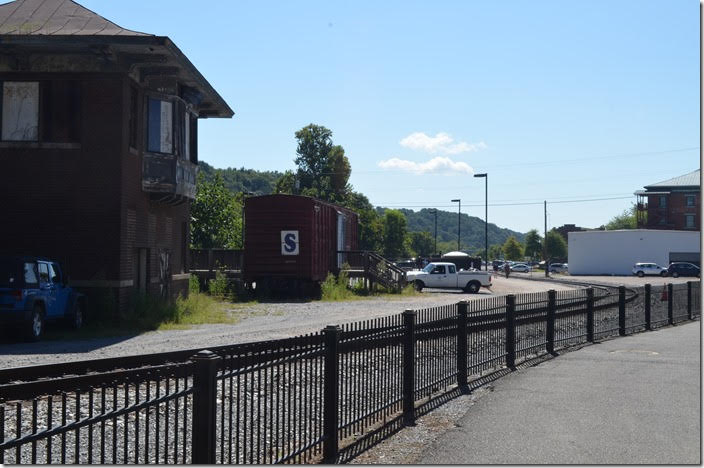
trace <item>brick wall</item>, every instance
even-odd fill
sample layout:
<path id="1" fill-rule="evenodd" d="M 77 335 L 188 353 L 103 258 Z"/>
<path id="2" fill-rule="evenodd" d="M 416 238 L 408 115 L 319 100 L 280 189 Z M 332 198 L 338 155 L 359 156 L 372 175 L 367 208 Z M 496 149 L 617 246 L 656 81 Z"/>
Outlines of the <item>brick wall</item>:
<path id="1" fill-rule="evenodd" d="M 701 217 L 700 212 L 701 200 L 700 192 L 674 192 L 667 196 L 667 204 L 666 208 L 660 208 L 660 195 L 652 195 L 648 197 L 648 217 L 646 227 L 650 229 L 694 230 L 701 230 Z M 694 228 L 689 228 L 685 227 L 685 215 L 694 215 Z M 687 196 L 695 196 L 695 201 L 694 206 L 687 207 L 686 202 Z"/>

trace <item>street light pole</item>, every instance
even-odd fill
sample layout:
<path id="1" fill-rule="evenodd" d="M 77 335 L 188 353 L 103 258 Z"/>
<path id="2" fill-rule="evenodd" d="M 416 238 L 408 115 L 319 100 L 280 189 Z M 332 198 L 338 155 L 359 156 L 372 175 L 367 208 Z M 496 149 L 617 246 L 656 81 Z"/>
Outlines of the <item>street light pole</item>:
<path id="1" fill-rule="evenodd" d="M 460 238 L 461 214 L 461 199 L 454 199 L 450 201 L 453 202 L 458 202 L 458 233 L 457 250 L 460 251 Z"/>
<path id="2" fill-rule="evenodd" d="M 485 270 L 488 271 L 488 173 L 474 174 L 474 178 L 485 178 Z"/>

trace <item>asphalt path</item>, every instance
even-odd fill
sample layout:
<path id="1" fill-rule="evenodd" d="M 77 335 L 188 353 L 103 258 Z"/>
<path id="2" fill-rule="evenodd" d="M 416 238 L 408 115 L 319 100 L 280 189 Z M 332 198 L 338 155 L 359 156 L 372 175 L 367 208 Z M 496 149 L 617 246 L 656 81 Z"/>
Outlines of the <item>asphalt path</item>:
<path id="1" fill-rule="evenodd" d="M 495 382 L 493 391 L 481 397 L 456 424 L 426 451 L 417 463 L 444 464 L 701 464 L 701 348 L 700 333 L 701 321 L 605 341 L 568 353 L 533 367 L 517 371 Z"/>

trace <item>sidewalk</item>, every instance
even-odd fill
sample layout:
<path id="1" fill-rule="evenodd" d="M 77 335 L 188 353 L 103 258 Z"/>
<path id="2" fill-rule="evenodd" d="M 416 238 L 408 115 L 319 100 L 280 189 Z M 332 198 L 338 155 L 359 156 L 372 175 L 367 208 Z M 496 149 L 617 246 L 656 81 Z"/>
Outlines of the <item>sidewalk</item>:
<path id="1" fill-rule="evenodd" d="M 448 431 L 425 452 L 417 463 L 433 464 L 701 464 L 701 404 L 700 321 L 610 340 L 568 353 L 534 367 L 513 373 L 496 381 L 493 392 L 481 397 L 460 420 L 458 426 Z"/>

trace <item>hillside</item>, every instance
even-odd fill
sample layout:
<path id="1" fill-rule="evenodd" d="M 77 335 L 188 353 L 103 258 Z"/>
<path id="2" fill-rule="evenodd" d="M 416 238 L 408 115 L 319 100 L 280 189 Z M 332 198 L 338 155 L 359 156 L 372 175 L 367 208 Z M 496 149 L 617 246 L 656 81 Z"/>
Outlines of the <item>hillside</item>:
<path id="1" fill-rule="evenodd" d="M 483 248 L 485 239 L 484 223 L 483 219 L 462 213 L 461 218 L 460 233 L 462 249 L 469 250 Z M 433 209 L 423 209 L 417 212 L 409 209 L 399 209 L 407 218 L 407 228 L 409 232 L 416 231 L 427 231 L 434 237 L 435 216 Z M 437 219 L 437 236 L 438 242 L 457 241 L 457 213 L 438 210 Z M 520 243 L 524 241 L 525 234 L 496 226 L 495 224 L 489 223 L 488 232 L 488 245 L 503 244 L 512 234 Z M 377 208 L 378 213 L 383 214 L 384 208 Z"/>
<path id="2" fill-rule="evenodd" d="M 250 192 L 256 195 L 263 195 L 272 193 L 276 182 L 284 173 L 276 171 L 260 171 L 252 169 L 237 168 L 217 169 L 202 160 L 199 163 L 200 172 L 205 176 L 206 180 L 212 180 L 216 172 L 219 172 L 222 176 L 226 187 L 233 193 L 245 192 Z"/>
<path id="3" fill-rule="evenodd" d="M 259 195 L 263 195 L 273 193 L 276 182 L 284 173 L 276 171 L 260 171 L 252 169 L 237 168 L 217 169 L 205 162 L 199 161 L 200 172 L 205 176 L 206 180 L 212 180 L 217 171 L 222 175 L 226 188 L 235 193 L 246 191 Z M 484 221 L 480 218 L 461 214 L 461 240 L 463 249 L 472 250 L 484 247 Z M 409 209 L 399 209 L 407 218 L 407 228 L 409 232 L 418 231 L 426 231 L 434 236 L 434 223 L 435 217 L 432 209 L 423 209 L 417 212 Z M 457 213 L 438 210 L 438 242 L 457 242 Z M 495 224 L 489 223 L 488 237 L 489 245 L 502 244 L 512 235 L 523 243 L 525 234 L 496 226 Z M 382 215 L 386 208 L 376 207 L 377 212 Z"/>

